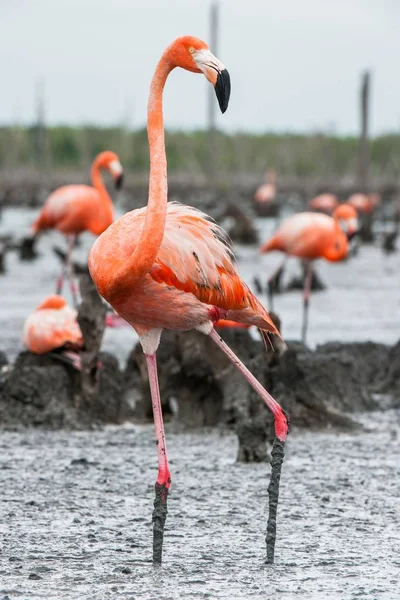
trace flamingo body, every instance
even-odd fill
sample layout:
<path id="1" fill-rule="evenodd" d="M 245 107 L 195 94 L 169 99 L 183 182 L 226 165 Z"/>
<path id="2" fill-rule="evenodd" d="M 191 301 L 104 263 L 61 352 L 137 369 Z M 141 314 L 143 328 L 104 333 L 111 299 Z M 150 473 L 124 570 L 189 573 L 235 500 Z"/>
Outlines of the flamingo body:
<path id="1" fill-rule="evenodd" d="M 271 203 L 275 200 L 277 191 L 276 186 L 276 174 L 274 169 L 267 169 L 265 177 L 265 183 L 258 187 L 255 193 L 254 198 L 257 202 L 266 204 Z"/>
<path id="2" fill-rule="evenodd" d="M 380 201 L 380 198 L 378 194 L 368 194 L 356 193 L 351 196 L 348 200 L 348 204 L 352 205 L 359 213 L 365 214 L 369 214 L 373 212 Z"/>
<path id="3" fill-rule="evenodd" d="M 69 307 L 61 296 L 54 295 L 47 298 L 27 319 L 24 325 L 23 332 L 23 345 L 35 354 L 43 354 L 65 346 L 76 349 L 81 348 L 83 343 L 81 331 L 77 322 L 77 315 L 76 311 Z"/>
<path id="4" fill-rule="evenodd" d="M 79 234 L 86 230 L 96 235 L 102 233 L 113 221 L 113 211 L 104 209 L 102 205 L 100 192 L 93 187 L 85 185 L 70 185 L 57 188 L 48 198 L 38 218 L 33 225 L 35 231 L 41 231 L 54 228 L 65 234 Z"/>
<path id="5" fill-rule="evenodd" d="M 111 303 L 117 313 L 137 330 L 160 329 L 188 330 L 216 322 L 221 317 L 257 326 L 271 333 L 278 333 L 268 314 L 238 274 L 227 236 L 223 230 L 207 216 L 195 208 L 174 203 L 168 203 L 164 236 L 155 261 L 146 275 L 136 283 L 133 289 L 125 289 L 115 297 L 109 274 L 116 271 L 125 263 L 135 250 L 143 228 L 147 207 L 131 211 L 112 224 L 96 241 L 89 255 L 89 268 L 100 294 Z"/>
<path id="6" fill-rule="evenodd" d="M 342 260 L 347 256 L 349 247 L 348 238 L 340 226 L 338 220 L 327 215 L 310 212 L 302 212 L 289 217 L 282 222 L 277 232 L 261 248 L 261 252 L 268 252 L 274 250 L 282 251 L 289 255 L 311 260 L 320 258 L 324 258 L 333 262 Z M 350 211 L 351 219 L 356 219 L 356 213 L 353 208 L 354 212 Z"/>
<path id="7" fill-rule="evenodd" d="M 276 186 L 271 183 L 265 183 L 258 187 L 255 193 L 254 197 L 257 202 L 266 203 L 270 203 L 275 199 L 276 195 Z"/>
<path id="8" fill-rule="evenodd" d="M 100 172 L 104 169 L 110 172 L 119 186 L 122 176 L 122 168 L 118 157 L 114 152 L 104 151 L 97 156 L 92 165 L 91 174 L 93 186 L 81 185 L 71 185 L 60 187 L 49 196 L 38 218 L 33 225 L 34 234 L 47 229 L 55 228 L 65 234 L 77 235 L 87 230 L 98 236 L 114 221 L 114 213 L 112 201 L 102 180 Z"/>
<path id="9" fill-rule="evenodd" d="M 316 210 L 330 214 L 332 214 L 338 205 L 338 201 L 335 195 L 329 193 L 325 193 L 317 196 L 308 202 L 308 207 L 313 210 Z"/>

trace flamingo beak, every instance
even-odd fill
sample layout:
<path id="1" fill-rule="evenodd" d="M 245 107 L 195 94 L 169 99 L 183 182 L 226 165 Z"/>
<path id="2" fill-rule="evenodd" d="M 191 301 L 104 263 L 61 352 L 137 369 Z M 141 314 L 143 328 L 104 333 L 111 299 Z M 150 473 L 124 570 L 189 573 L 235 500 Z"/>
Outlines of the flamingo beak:
<path id="1" fill-rule="evenodd" d="M 229 73 L 221 61 L 214 56 L 209 50 L 203 49 L 192 54 L 198 68 L 203 72 L 207 79 L 214 87 L 221 112 L 225 113 L 228 107 L 230 96 L 231 86 Z"/>
<path id="2" fill-rule="evenodd" d="M 217 79 L 215 86 L 215 90 L 216 94 L 219 104 L 221 112 L 225 113 L 228 107 L 229 100 L 231 87 L 230 80 L 229 72 L 225 69 L 218 74 Z"/>
<path id="3" fill-rule="evenodd" d="M 113 177 L 115 182 L 115 186 L 117 190 L 121 188 L 122 187 L 123 179 L 123 170 L 122 166 L 119 161 L 114 161 L 109 164 L 109 170 Z"/>
<path id="4" fill-rule="evenodd" d="M 115 177 L 115 188 L 118 190 L 122 188 L 123 183 L 123 179 L 124 177 L 122 172 L 121 174 Z"/>
<path id="5" fill-rule="evenodd" d="M 341 227 L 345 234 L 346 234 L 349 241 L 355 236 L 359 233 L 358 219 L 356 218 L 351 218 L 341 222 Z"/>

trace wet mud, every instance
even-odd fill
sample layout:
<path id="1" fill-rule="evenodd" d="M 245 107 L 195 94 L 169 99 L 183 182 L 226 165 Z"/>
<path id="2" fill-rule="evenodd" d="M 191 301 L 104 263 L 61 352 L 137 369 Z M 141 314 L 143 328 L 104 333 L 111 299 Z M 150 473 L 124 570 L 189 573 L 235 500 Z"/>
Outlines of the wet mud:
<path id="1" fill-rule="evenodd" d="M 265 463 L 249 465 L 235 462 L 238 447 L 234 435 L 213 431 L 174 433 L 167 424 L 166 432 L 173 480 L 164 537 L 163 568 L 152 569 L 152 514 L 157 463 L 153 426 L 109 427 L 102 431 L 76 432 L 29 430 L 22 432 L 2 432 L 0 439 L 0 526 L 4 542 L 0 558 L 0 593 L 10 598 L 99 600 L 124 598 L 145 600 L 252 599 L 279 598 L 283 600 L 334 598 L 342 600 L 393 600 L 398 597 L 400 522 L 398 499 L 400 495 L 399 448 L 399 412 L 391 412 L 357 415 L 369 431 L 354 433 L 326 433 L 292 432 L 287 441 L 281 480 L 274 565 L 266 565 L 265 539 L 270 466 Z"/>

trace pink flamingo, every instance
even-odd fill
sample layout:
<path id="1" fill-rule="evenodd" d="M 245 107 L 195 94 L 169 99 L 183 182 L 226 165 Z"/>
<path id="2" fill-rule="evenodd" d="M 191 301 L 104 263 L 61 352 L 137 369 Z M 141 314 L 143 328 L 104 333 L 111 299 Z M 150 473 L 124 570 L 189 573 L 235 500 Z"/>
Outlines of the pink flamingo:
<path id="1" fill-rule="evenodd" d="M 65 234 L 68 240 L 68 249 L 61 275 L 58 280 L 56 293 L 61 295 L 65 271 L 67 272 L 75 307 L 77 304 L 77 292 L 73 279 L 73 267 L 71 257 L 72 252 L 77 236 L 84 231 L 89 231 L 97 236 L 103 232 L 114 221 L 114 213 L 113 204 L 101 177 L 101 170 L 108 170 L 112 175 L 118 188 L 122 185 L 123 170 L 118 157 L 114 152 L 106 151 L 99 154 L 95 159 L 92 165 L 91 172 L 93 187 L 85 185 L 69 185 L 58 188 L 47 199 L 38 217 L 32 227 L 35 236 L 46 229 L 56 229 Z"/>
<path id="2" fill-rule="evenodd" d="M 77 321 L 77 312 L 66 304 L 65 300 L 62 296 L 56 295 L 51 295 L 45 299 L 27 319 L 25 322 L 23 330 L 23 345 L 31 352 L 35 354 L 42 354 L 51 352 L 54 350 L 62 349 L 62 355 L 66 356 L 75 368 L 80 369 L 80 358 L 76 351 L 79 351 L 83 345 L 83 340 L 81 331 Z"/>
<path id="3" fill-rule="evenodd" d="M 373 212 L 380 202 L 380 196 L 377 194 L 367 194 L 357 193 L 350 196 L 347 202 L 351 205 L 356 209 L 358 213 L 365 214 L 369 214 Z"/>
<path id="4" fill-rule="evenodd" d="M 274 201 L 276 197 L 276 173 L 274 169 L 270 168 L 266 172 L 265 179 L 265 183 L 258 187 L 255 193 L 254 197 L 257 202 L 262 203 L 270 203 Z"/>
<path id="5" fill-rule="evenodd" d="M 308 320 L 308 309 L 312 278 L 312 261 L 321 258 L 334 262 L 343 260 L 347 257 L 349 250 L 349 240 L 358 230 L 357 212 L 353 207 L 347 204 L 340 204 L 331 216 L 310 212 L 301 212 L 284 219 L 276 232 L 259 250 L 263 253 L 277 250 L 285 253 L 284 261 L 269 279 L 269 290 L 271 290 L 272 282 L 282 270 L 288 256 L 293 256 L 307 260 L 307 267 L 303 293 L 303 314 L 302 341 L 305 343 Z"/>
<path id="6" fill-rule="evenodd" d="M 325 213 L 331 215 L 337 207 L 339 203 L 336 196 L 334 194 L 326 193 L 318 195 L 308 202 L 308 207 L 309 209 Z"/>
<path id="7" fill-rule="evenodd" d="M 215 331 L 214 324 L 222 318 L 258 326 L 266 339 L 269 333 L 279 334 L 269 315 L 238 274 L 226 234 L 211 218 L 192 207 L 167 202 L 167 167 L 164 136 L 162 93 L 169 73 L 176 67 L 203 74 L 214 87 L 221 111 L 226 112 L 230 94 L 230 79 L 226 68 L 210 51 L 207 44 L 194 37 L 186 36 L 177 39 L 165 50 L 157 66 L 151 83 L 148 107 L 148 132 L 150 151 L 150 171 L 148 207 L 129 212 L 109 227 L 95 242 L 89 256 L 89 269 L 99 292 L 111 305 L 137 332 L 146 357 L 152 400 L 158 456 L 158 475 L 155 487 L 156 498 L 153 516 L 153 563 L 161 563 L 164 526 L 167 512 L 167 497 L 171 484 L 157 374 L 156 353 L 163 329 L 184 330 L 196 329 L 210 336 L 258 393 L 274 416 L 276 438 L 274 443 L 270 489 L 270 511 L 267 529 L 267 560 L 273 562 L 280 473 L 288 427 L 287 417 L 280 406 L 252 375 Z"/>

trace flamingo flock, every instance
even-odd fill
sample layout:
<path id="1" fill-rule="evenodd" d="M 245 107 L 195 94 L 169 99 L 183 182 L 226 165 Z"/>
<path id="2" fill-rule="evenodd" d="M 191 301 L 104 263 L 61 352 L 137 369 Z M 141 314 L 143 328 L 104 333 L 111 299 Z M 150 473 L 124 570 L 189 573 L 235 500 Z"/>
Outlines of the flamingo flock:
<path id="1" fill-rule="evenodd" d="M 225 65 L 213 54 L 206 43 L 195 37 L 185 36 L 177 39 L 166 48 L 156 66 L 150 86 L 147 115 L 147 126 L 150 156 L 148 206 L 128 212 L 115 222 L 113 204 L 102 179 L 101 171 L 109 171 L 118 187 L 122 180 L 123 170 L 118 156 L 108 150 L 95 157 L 91 171 L 93 186 L 73 185 L 61 187 L 50 195 L 32 228 L 33 235 L 38 236 L 48 229 L 56 229 L 67 237 L 68 250 L 61 274 L 57 281 L 56 294 L 45 299 L 27 319 L 23 333 L 23 344 L 32 352 L 39 354 L 61 350 L 79 370 L 79 352 L 83 344 L 76 313 L 78 302 L 71 257 L 77 236 L 86 230 L 97 236 L 88 257 L 90 274 L 99 293 L 116 313 L 105 318 L 107 326 L 131 326 L 138 335 L 147 364 L 152 402 L 158 462 L 153 518 L 153 563 L 162 563 L 163 541 L 171 479 L 157 373 L 157 353 L 163 330 L 189 331 L 194 329 L 211 338 L 257 393 L 273 416 L 275 433 L 269 500 L 269 514 L 267 528 L 267 561 L 273 563 L 280 475 L 289 427 L 287 415 L 279 404 L 252 374 L 221 338 L 217 330 L 227 327 L 256 327 L 267 344 L 274 338 L 274 347 L 284 353 L 285 344 L 268 312 L 239 274 L 228 236 L 212 218 L 194 207 L 168 202 L 167 162 L 163 116 L 163 91 L 170 73 L 177 68 L 204 76 L 213 87 L 222 114 L 228 109 L 231 90 L 230 77 Z M 304 285 L 302 338 L 306 336 L 311 279 L 311 263 L 320 258 L 333 262 L 344 260 L 349 254 L 349 241 L 358 229 L 357 210 L 361 210 L 359 201 L 354 198 L 342 205 L 332 194 L 322 194 L 309 202 L 309 208 L 318 212 L 298 213 L 282 221 L 276 232 L 260 248 L 261 253 L 276 251 L 308 261 Z M 268 170 L 266 183 L 256 192 L 258 202 L 272 202 L 276 195 L 275 171 Z M 61 295 L 66 275 L 69 281 L 74 307 L 69 307 Z"/>

